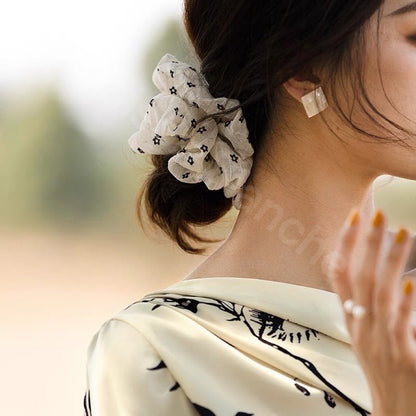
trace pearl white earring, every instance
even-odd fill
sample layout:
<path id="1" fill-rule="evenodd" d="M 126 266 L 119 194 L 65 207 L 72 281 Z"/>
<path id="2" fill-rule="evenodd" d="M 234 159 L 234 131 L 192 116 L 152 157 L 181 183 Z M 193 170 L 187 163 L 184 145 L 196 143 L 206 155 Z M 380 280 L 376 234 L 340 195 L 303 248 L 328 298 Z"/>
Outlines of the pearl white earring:
<path id="1" fill-rule="evenodd" d="M 321 86 L 317 87 L 317 88 L 301 97 L 304 107 L 308 117 L 310 118 L 325 110 L 328 106 L 326 98 Z M 316 97 L 314 96 L 316 91 Z"/>

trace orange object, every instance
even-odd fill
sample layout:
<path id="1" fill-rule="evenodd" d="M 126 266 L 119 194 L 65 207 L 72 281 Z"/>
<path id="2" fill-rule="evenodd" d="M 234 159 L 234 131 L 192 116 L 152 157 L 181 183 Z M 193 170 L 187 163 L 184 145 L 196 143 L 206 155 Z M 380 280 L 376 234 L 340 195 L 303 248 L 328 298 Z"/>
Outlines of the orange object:
<path id="1" fill-rule="evenodd" d="M 350 225 L 354 225 L 357 221 L 359 216 L 359 213 L 357 209 L 356 208 L 350 218 Z"/>
<path id="2" fill-rule="evenodd" d="M 377 209 L 376 213 L 373 219 L 373 225 L 374 227 L 378 227 L 381 223 L 382 219 L 382 215 L 381 211 Z"/>
<path id="3" fill-rule="evenodd" d="M 395 242 L 398 243 L 402 242 L 404 239 L 406 235 L 406 230 L 404 228 L 400 228 L 397 234 L 396 235 Z"/>
<path id="4" fill-rule="evenodd" d="M 405 281 L 403 285 L 403 292 L 407 295 L 411 293 L 413 289 L 413 284 L 411 280 L 407 279 L 405 279 Z"/>

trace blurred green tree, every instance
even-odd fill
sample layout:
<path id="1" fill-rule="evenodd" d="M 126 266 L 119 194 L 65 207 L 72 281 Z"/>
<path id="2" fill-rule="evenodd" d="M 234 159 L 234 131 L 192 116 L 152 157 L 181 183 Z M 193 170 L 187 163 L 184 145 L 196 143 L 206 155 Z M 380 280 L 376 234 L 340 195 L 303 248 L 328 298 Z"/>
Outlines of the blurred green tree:
<path id="1" fill-rule="evenodd" d="M 8 106 L 7 112 L 0 120 L 0 206 L 0 223 L 9 225 L 58 224 L 72 227 L 86 222 L 103 207 L 106 197 L 102 184 L 98 162 L 93 145 L 70 117 L 54 88 L 46 88 L 35 92 L 32 97 L 23 101 L 19 100 L 13 105 Z"/>

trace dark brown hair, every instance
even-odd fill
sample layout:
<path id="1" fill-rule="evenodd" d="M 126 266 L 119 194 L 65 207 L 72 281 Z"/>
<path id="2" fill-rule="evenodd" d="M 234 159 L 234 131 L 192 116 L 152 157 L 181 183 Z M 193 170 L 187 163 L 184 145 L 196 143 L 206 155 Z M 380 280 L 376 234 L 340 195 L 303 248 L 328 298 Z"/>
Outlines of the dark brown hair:
<path id="1" fill-rule="evenodd" d="M 293 76 L 302 75 L 314 82 L 324 85 L 325 93 L 331 92 L 331 97 L 341 118 L 359 132 L 375 139 L 387 139 L 361 130 L 340 107 L 339 98 L 335 94 L 335 84 L 347 78 L 355 83 L 354 91 L 360 91 L 361 95 L 355 98 L 364 112 L 376 122 L 363 104 L 367 104 L 371 111 L 401 130 L 407 131 L 386 118 L 370 102 L 363 85 L 365 38 L 365 29 L 370 17 L 378 11 L 378 28 L 383 0 L 259 0 L 184 0 L 184 24 L 200 64 L 200 70 L 209 84 L 209 90 L 214 97 L 229 97 L 240 101 L 250 134 L 249 139 L 254 149 L 254 161 L 270 121 L 272 109 L 279 103 L 279 86 Z M 186 252 L 194 254 L 204 253 L 205 249 L 194 247 L 189 240 L 200 242 L 218 242 L 198 235 L 193 227 L 211 224 L 225 215 L 233 205 L 231 199 L 225 197 L 222 189 L 214 191 L 208 189 L 203 182 L 192 184 L 180 182 L 170 173 L 167 166 L 170 155 L 151 155 L 154 169 L 147 177 L 138 195 L 137 204 L 137 214 L 142 225 L 141 206 L 144 199 L 147 215 L 159 227 Z M 325 85 L 308 75 L 314 67 L 327 68 L 329 75 Z"/>

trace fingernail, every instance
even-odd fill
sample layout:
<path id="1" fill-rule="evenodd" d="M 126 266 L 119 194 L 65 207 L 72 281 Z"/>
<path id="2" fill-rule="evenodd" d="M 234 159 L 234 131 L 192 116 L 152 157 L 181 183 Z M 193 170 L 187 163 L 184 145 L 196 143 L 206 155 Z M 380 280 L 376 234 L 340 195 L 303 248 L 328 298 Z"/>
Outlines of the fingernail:
<path id="1" fill-rule="evenodd" d="M 380 210 L 378 208 L 376 212 L 376 213 L 373 218 L 373 222 L 372 223 L 374 227 L 378 227 L 381 224 L 382 220 L 382 214 Z"/>
<path id="2" fill-rule="evenodd" d="M 351 213 L 349 218 L 349 222 L 350 226 L 354 225 L 357 221 L 359 216 L 359 210 L 356 208 L 354 208 Z"/>
<path id="3" fill-rule="evenodd" d="M 408 295 L 412 292 L 413 288 L 413 284 L 411 280 L 407 279 L 405 279 L 403 286 L 403 290 L 404 294 Z"/>
<path id="4" fill-rule="evenodd" d="M 406 229 L 404 228 L 400 228 L 396 235 L 395 242 L 395 243 L 399 243 L 403 241 L 406 235 Z"/>

